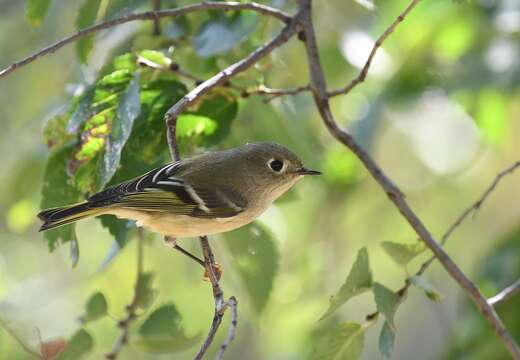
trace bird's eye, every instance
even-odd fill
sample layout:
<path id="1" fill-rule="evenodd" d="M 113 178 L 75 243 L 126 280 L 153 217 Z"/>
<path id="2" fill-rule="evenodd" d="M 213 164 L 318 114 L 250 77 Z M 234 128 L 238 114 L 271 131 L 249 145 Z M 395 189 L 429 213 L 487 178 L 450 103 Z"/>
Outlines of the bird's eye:
<path id="1" fill-rule="evenodd" d="M 268 164 L 268 165 L 272 170 L 276 172 L 280 172 L 283 168 L 284 167 L 284 163 L 281 161 L 276 159 L 272 159 Z"/>

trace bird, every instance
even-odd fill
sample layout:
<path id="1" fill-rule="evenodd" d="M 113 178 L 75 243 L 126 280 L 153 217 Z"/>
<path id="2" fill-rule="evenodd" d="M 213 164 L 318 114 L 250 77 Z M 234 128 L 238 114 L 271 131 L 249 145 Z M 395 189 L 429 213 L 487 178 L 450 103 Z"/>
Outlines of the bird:
<path id="1" fill-rule="evenodd" d="M 273 142 L 256 142 L 224 150 L 207 152 L 156 168 L 138 177 L 107 188 L 87 198 L 85 202 L 43 210 L 37 216 L 43 221 L 40 232 L 72 223 L 88 217 L 104 215 L 114 215 L 119 218 L 137 221 L 135 225 L 172 238 L 194 237 L 216 234 L 230 231 L 250 223 L 263 213 L 270 205 L 306 175 L 321 175 L 319 171 L 307 169 L 295 153 L 283 146 Z"/>

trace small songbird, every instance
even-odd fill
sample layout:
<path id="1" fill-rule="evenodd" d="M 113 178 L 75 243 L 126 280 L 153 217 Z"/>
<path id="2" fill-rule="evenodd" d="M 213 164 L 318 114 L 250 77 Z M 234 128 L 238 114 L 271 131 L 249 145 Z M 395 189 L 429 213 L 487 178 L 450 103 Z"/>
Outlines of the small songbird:
<path id="1" fill-rule="evenodd" d="M 150 171 L 139 177 L 108 188 L 91 196 L 84 202 L 77 204 L 44 210 L 37 215 L 44 222 L 39 231 L 46 230 L 74 222 L 87 217 L 109 214 L 122 218 L 135 220 L 138 226 L 143 226 L 155 232 L 172 237 L 193 237 L 230 231 L 253 221 L 269 207 L 273 201 L 283 194 L 305 175 L 320 175 L 319 171 L 306 169 L 299 158 L 291 151 L 279 144 L 268 142 L 248 144 L 231 149 L 206 153 L 169 164 Z"/>

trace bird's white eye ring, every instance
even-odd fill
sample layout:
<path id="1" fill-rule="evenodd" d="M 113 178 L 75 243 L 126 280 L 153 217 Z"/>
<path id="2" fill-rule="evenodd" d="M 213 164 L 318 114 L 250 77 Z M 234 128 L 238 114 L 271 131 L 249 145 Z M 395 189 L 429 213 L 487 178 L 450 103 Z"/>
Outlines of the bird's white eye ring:
<path id="1" fill-rule="evenodd" d="M 268 161 L 268 167 L 273 171 L 277 173 L 281 173 L 285 168 L 286 164 L 282 161 L 277 159 L 272 159 Z"/>

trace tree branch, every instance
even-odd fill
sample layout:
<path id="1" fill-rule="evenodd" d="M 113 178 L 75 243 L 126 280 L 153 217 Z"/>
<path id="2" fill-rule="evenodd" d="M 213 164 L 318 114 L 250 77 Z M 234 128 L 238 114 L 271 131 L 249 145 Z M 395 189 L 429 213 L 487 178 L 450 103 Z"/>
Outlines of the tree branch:
<path id="1" fill-rule="evenodd" d="M 319 56 L 311 14 L 311 0 L 300 0 L 300 10 L 302 14 L 302 25 L 304 29 L 306 50 L 309 64 L 309 69 L 311 80 L 311 87 L 316 105 L 325 125 L 333 137 L 350 149 L 359 159 L 384 191 L 410 225 L 435 255 L 445 269 L 474 302 L 478 309 L 491 325 L 514 359 L 520 359 L 520 349 L 503 324 L 493 307 L 489 305 L 486 299 L 477 288 L 463 273 L 441 246 L 433 237 L 408 204 L 399 188 L 394 184 L 368 154 L 347 131 L 341 129 L 336 122 L 330 108 L 325 79 Z"/>
<path id="2" fill-rule="evenodd" d="M 160 35 L 161 31 L 159 18 L 157 18 L 153 20 L 153 35 L 156 36 Z M 153 11 L 159 11 L 161 8 L 161 0 L 151 0 L 151 3 Z"/>
<path id="3" fill-rule="evenodd" d="M 518 293 L 520 293 L 520 280 L 519 278 L 516 282 L 501 291 L 494 296 L 488 299 L 488 303 L 493 306 L 496 306 L 501 304 L 513 296 Z"/>
<path id="4" fill-rule="evenodd" d="M 136 313 L 139 303 L 139 291 L 142 271 L 143 271 L 143 250 L 144 245 L 143 232 L 142 228 L 138 228 L 137 249 L 137 271 L 133 297 L 131 303 L 126 308 L 127 316 L 122 320 L 118 322 L 118 325 L 121 330 L 121 334 L 116 340 L 110 352 L 105 355 L 105 359 L 109 360 L 113 360 L 117 358 L 122 348 L 127 344 L 130 324 L 135 320 L 137 316 Z"/>
<path id="5" fill-rule="evenodd" d="M 339 89 L 334 90 L 327 93 L 329 98 L 335 96 L 349 93 L 354 87 L 365 80 L 374 57 L 377 51 L 382 45 L 385 40 L 395 31 L 396 27 L 400 24 L 419 2 L 421 0 L 412 0 L 405 9 L 384 32 L 376 41 L 366 62 L 361 70 L 358 74 L 350 83 L 343 87 Z"/>
<path id="6" fill-rule="evenodd" d="M 103 22 L 81 30 L 76 33 L 62 39 L 21 60 L 17 61 L 0 71 L 0 78 L 4 77 L 16 70 L 36 60 L 41 57 L 54 52 L 66 45 L 75 41 L 80 38 L 102 30 L 126 23 L 139 20 L 156 20 L 165 17 L 178 17 L 193 12 L 209 10 L 235 11 L 240 10 L 249 10 L 278 19 L 285 23 L 291 23 L 291 16 L 280 10 L 262 4 L 233 2 L 204 1 L 204 2 L 184 6 L 173 9 L 168 9 L 157 11 L 149 11 L 140 13 L 130 14 Z"/>
<path id="7" fill-rule="evenodd" d="M 475 216 L 475 214 L 479 211 L 481 207 L 498 185 L 504 177 L 512 173 L 520 167 L 520 161 L 517 161 L 500 172 L 499 172 L 493 181 L 483 193 L 478 200 L 471 205 L 457 218 L 443 235 L 441 239 L 441 245 L 445 245 L 446 242 L 453 232 L 471 215 Z M 433 256 L 422 264 L 416 275 L 422 275 L 435 259 L 435 256 Z"/>
<path id="8" fill-rule="evenodd" d="M 34 350 L 21 339 L 18 336 L 0 317 L 0 328 L 3 328 L 20 346 L 27 354 L 35 358 L 39 359 L 43 359 L 43 355 Z"/>
<path id="9" fill-rule="evenodd" d="M 517 161 L 500 172 L 497 175 L 491 184 L 486 189 L 481 196 L 460 215 L 457 218 L 442 236 L 440 243 L 444 246 L 447 240 L 452 234 L 472 213 L 474 216 L 505 176 L 513 173 L 516 169 L 520 167 L 520 161 Z M 416 276 L 421 276 L 429 267 L 437 257 L 433 256 L 426 261 L 422 263 L 415 275 Z M 406 278 L 404 286 L 396 292 L 402 298 L 403 298 L 412 284 L 411 277 Z M 366 316 L 369 320 L 370 319 L 378 315 L 377 311 Z M 492 305 L 496 305 L 490 301 L 491 299 L 487 301 Z"/>
<path id="10" fill-rule="evenodd" d="M 244 71 L 253 65 L 261 59 L 286 42 L 297 32 L 298 24 L 297 15 L 294 20 L 289 23 L 278 35 L 268 42 L 254 51 L 243 59 L 229 66 L 193 89 L 167 111 L 165 117 L 167 124 L 173 124 L 176 120 L 177 116 L 188 107 L 193 104 L 209 91 L 214 88 L 223 84 L 229 79 L 239 73 Z"/>

